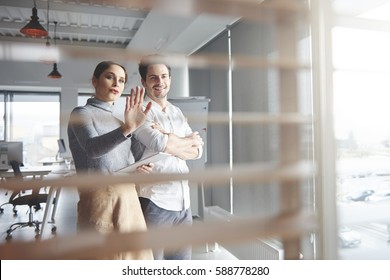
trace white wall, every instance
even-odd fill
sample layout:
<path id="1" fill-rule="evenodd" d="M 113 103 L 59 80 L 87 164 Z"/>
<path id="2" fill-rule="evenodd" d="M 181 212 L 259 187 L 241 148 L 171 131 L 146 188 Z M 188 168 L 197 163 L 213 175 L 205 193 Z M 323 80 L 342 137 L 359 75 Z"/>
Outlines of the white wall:
<path id="1" fill-rule="evenodd" d="M 239 67 L 235 66 L 232 73 L 233 113 L 247 112 L 260 113 L 275 113 L 279 111 L 278 105 L 279 91 L 278 69 L 257 69 L 253 67 Z M 233 164 L 256 162 L 273 163 L 277 162 L 279 157 L 278 134 L 278 125 L 269 125 L 252 124 L 248 125 L 233 125 Z M 262 23 L 240 22 L 231 27 L 232 56 L 246 56 L 267 57 L 277 49 L 275 38 L 276 36 L 273 26 Z M 190 69 L 190 95 L 204 95 L 211 99 L 209 109 L 210 113 L 215 112 L 228 112 L 228 96 L 227 92 L 228 74 L 228 69 L 221 67 L 210 67 L 206 69 Z M 247 184 L 243 186 L 233 187 L 233 209 L 235 214 L 244 215 L 269 215 L 277 212 L 279 205 L 279 194 L 277 186 L 267 185 L 258 186 L 258 185 Z M 208 128 L 208 165 L 229 164 L 229 156 L 228 125 L 210 124 Z M 206 205 L 217 205 L 229 211 L 230 190 L 228 185 L 206 189 Z M 199 50 L 196 54 L 228 54 L 228 44 L 226 32 Z M 310 98 L 309 95 L 302 98 Z"/>

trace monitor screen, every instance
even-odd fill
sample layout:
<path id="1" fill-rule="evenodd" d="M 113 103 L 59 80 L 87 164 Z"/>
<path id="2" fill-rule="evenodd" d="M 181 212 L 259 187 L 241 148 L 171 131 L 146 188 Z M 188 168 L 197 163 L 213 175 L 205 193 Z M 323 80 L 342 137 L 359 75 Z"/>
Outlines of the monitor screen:
<path id="1" fill-rule="evenodd" d="M 9 168 L 11 160 L 12 161 L 16 161 L 23 165 L 23 142 L 14 141 L 14 142 L 10 141 L 6 141 L 4 142 L 0 142 L 0 165 L 4 167 L 8 166 Z"/>
<path id="2" fill-rule="evenodd" d="M 58 146 L 58 151 L 60 154 L 65 153 L 66 153 L 66 149 L 64 139 L 59 139 L 57 140 Z"/>

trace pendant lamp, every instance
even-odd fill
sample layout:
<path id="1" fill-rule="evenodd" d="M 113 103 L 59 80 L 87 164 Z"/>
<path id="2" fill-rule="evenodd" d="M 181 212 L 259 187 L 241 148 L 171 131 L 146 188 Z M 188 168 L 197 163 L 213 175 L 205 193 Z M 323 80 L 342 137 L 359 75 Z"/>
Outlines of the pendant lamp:
<path id="1" fill-rule="evenodd" d="M 54 63 L 53 66 L 53 70 L 48 74 L 48 78 L 57 79 L 63 78 L 62 77 L 62 75 L 58 72 L 57 67 L 57 63 Z M 54 44 L 56 47 L 56 31 L 57 21 L 54 21 L 55 26 L 54 29 Z"/>
<path id="2" fill-rule="evenodd" d="M 52 46 L 49 40 L 50 37 L 49 36 L 50 31 L 49 24 L 50 20 L 49 13 L 49 0 L 47 2 L 47 26 L 46 30 L 48 31 L 48 35 L 46 37 L 46 48 L 44 53 L 40 59 L 40 61 L 46 64 L 52 64 L 57 61 L 58 61 L 58 53 L 57 49 Z"/>
<path id="3" fill-rule="evenodd" d="M 57 67 L 57 63 L 54 63 L 53 66 L 53 70 L 48 74 L 48 78 L 57 79 L 63 78 L 62 77 L 62 75 L 58 72 Z"/>
<path id="4" fill-rule="evenodd" d="M 35 0 L 34 1 L 34 6 L 32 9 L 32 14 L 30 22 L 21 29 L 19 31 L 28 37 L 38 38 L 45 37 L 49 34 L 48 33 L 44 28 L 38 21 L 39 17 L 37 16 L 37 12 Z"/>

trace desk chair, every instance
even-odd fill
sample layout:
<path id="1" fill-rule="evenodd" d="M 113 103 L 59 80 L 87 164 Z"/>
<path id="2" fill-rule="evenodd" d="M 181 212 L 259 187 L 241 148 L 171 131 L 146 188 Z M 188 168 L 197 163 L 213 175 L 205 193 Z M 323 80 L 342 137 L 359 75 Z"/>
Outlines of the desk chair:
<path id="1" fill-rule="evenodd" d="M 39 189 L 33 189 L 32 193 L 26 194 L 26 192 L 21 191 L 17 190 L 13 191 L 7 203 L 13 205 L 14 209 L 14 215 L 18 214 L 14 207 L 21 205 L 27 205 L 29 208 L 29 217 L 28 221 L 24 222 L 18 222 L 10 225 L 6 232 L 7 233 L 6 240 L 12 239 L 12 234 L 16 229 L 26 227 L 35 227 L 36 238 L 40 238 L 40 226 L 42 223 L 42 221 L 34 220 L 33 211 L 33 207 L 35 211 L 41 210 L 41 203 L 46 203 L 48 199 L 48 193 L 39 193 Z M 20 164 L 17 162 L 10 162 L 14 172 L 14 176 L 19 179 L 24 179 L 20 170 Z M 56 232 L 56 228 L 54 225 L 52 228 L 52 232 Z M 3 211 L 0 212 L 3 213 Z"/>

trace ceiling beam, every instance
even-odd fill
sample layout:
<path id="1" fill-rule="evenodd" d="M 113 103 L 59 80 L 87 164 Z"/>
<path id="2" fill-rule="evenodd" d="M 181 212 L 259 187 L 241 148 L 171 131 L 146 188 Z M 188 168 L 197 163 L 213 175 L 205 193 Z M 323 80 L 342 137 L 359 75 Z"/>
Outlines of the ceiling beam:
<path id="1" fill-rule="evenodd" d="M 92 41 L 94 40 L 87 41 L 65 40 L 57 39 L 56 42 L 57 42 L 57 46 L 69 46 L 88 47 L 105 48 L 124 49 L 127 45 L 127 43 L 117 43 L 107 42 L 107 43 Z M 0 42 L 9 43 L 25 43 L 27 42 L 25 37 L 19 36 L 21 37 L 17 37 L 1 36 L 0 34 Z M 29 40 L 28 42 L 34 44 L 40 44 L 45 45 L 47 39 L 43 39 L 35 38 L 33 40 Z"/>
<path id="2" fill-rule="evenodd" d="M 101 28 L 87 27 L 78 27 L 64 26 L 58 25 L 56 31 L 57 37 L 62 37 L 62 35 L 71 34 L 75 34 L 89 36 L 109 37 L 116 38 L 119 40 L 125 40 L 134 37 L 136 31 L 134 30 L 123 31 L 119 30 L 110 30 Z M 19 32 L 20 28 L 22 28 L 24 24 L 13 22 L 8 22 L 0 21 L 1 23 L 0 28 L 0 32 L 5 33 L 11 31 L 15 32 Z"/>
<path id="3" fill-rule="evenodd" d="M 120 17 L 129 18 L 134 18 L 143 19 L 147 16 L 148 12 L 147 10 L 133 9 L 127 9 L 124 7 L 118 7 L 106 5 L 91 5 L 75 3 L 60 3 L 51 1 L 49 4 L 49 11 L 55 11 L 77 13 L 100 15 Z M 6 6 L 22 8 L 28 8 L 32 9 L 33 5 L 33 1 L 29 0 L 1 0 L 1 6 Z M 47 1 L 36 0 L 38 10 L 46 9 L 47 5 Z"/>

